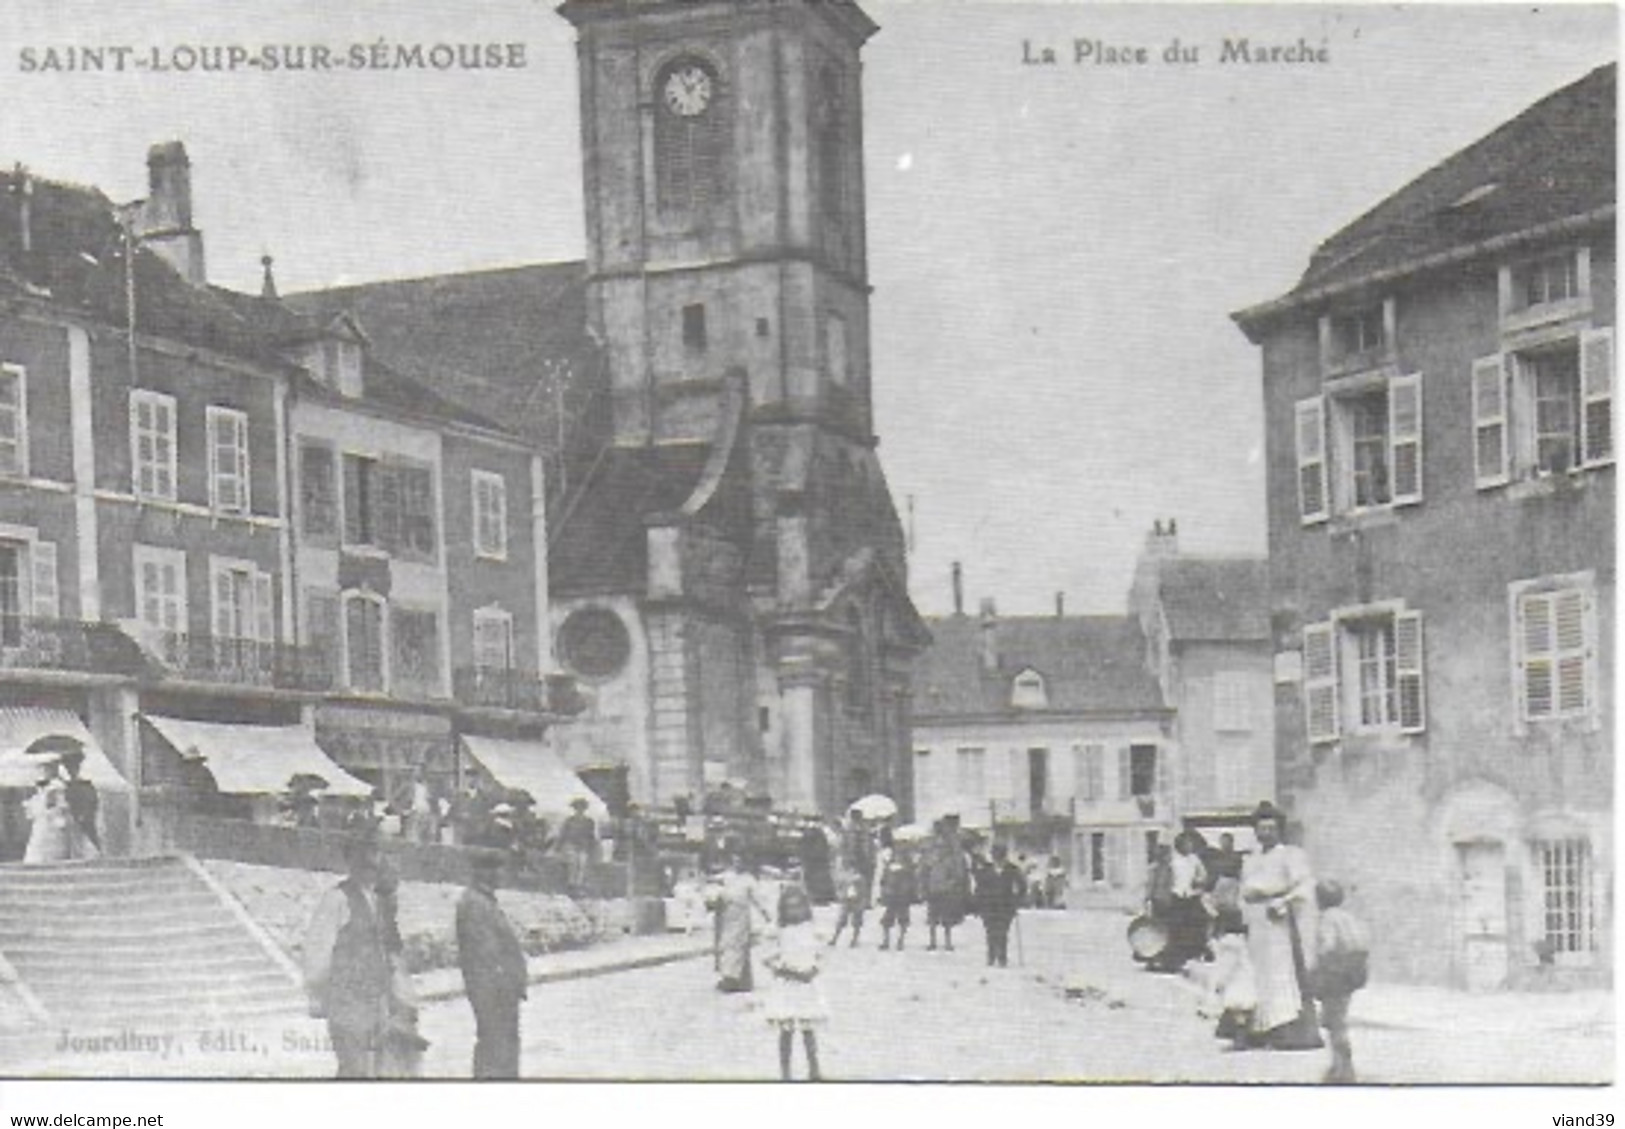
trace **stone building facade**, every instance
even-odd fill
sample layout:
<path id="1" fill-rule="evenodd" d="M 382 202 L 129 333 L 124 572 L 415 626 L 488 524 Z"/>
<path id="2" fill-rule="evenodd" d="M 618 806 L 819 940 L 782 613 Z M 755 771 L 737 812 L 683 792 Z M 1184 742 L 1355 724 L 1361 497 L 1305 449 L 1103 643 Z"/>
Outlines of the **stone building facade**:
<path id="1" fill-rule="evenodd" d="M 1287 295 L 1235 315 L 1263 356 L 1279 788 L 1319 872 L 1351 882 L 1377 937 L 1377 975 L 1488 988 L 1553 979 L 1608 980 L 1613 952 L 1615 533 L 1615 67 L 1608 66 L 1549 96 L 1481 140 L 1446 159 L 1322 244 L 1300 283 Z"/>
<path id="2" fill-rule="evenodd" d="M 551 738 L 573 767 L 624 769 L 632 797 L 662 805 L 700 798 L 727 779 L 785 809 L 834 812 L 867 791 L 888 791 L 908 806 L 909 660 L 928 637 L 907 596 L 904 537 L 877 457 L 871 395 L 859 49 L 876 28 L 854 3 L 613 3 L 579 0 L 560 9 L 578 29 L 587 241 L 586 261 L 355 287 L 301 297 L 308 306 L 353 313 L 389 362 L 432 381 L 442 394 L 517 421 L 557 471 L 548 506 L 552 611 L 559 661 L 588 688 L 586 712 Z"/>

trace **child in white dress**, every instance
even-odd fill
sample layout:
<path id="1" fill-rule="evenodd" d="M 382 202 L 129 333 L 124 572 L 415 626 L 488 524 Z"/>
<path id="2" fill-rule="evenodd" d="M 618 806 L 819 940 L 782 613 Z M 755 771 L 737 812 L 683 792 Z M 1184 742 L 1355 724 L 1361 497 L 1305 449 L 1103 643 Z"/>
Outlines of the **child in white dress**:
<path id="1" fill-rule="evenodd" d="M 805 891 L 797 885 L 785 885 L 779 898 L 777 947 L 764 962 L 774 976 L 765 1012 L 768 1022 L 779 1028 L 779 1052 L 782 1080 L 791 1081 L 795 1031 L 802 1031 L 808 1064 L 808 1079 L 814 1081 L 820 1080 L 815 1029 L 828 1021 L 828 1011 L 819 977 L 824 946 L 816 934 L 810 901 Z"/>

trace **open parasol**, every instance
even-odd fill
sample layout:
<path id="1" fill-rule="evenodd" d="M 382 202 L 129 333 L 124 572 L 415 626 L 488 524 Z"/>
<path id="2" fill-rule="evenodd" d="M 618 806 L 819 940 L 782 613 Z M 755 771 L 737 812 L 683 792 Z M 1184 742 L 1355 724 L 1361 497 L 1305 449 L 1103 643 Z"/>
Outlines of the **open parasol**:
<path id="1" fill-rule="evenodd" d="M 888 796 L 876 793 L 865 796 L 855 801 L 849 806 L 849 810 L 856 812 L 866 820 L 877 821 L 894 817 L 898 810 L 896 802 Z"/>

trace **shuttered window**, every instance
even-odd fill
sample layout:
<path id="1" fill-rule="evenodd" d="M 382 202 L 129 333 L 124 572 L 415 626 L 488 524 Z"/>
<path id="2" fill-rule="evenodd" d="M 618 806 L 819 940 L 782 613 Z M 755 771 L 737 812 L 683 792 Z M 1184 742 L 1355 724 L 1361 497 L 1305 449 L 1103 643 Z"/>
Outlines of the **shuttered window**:
<path id="1" fill-rule="evenodd" d="M 1304 627 L 1304 684 L 1305 710 L 1308 740 L 1312 743 L 1335 741 L 1340 733 L 1338 697 L 1337 660 L 1333 624 L 1323 623 Z"/>
<path id="2" fill-rule="evenodd" d="M 1329 515 L 1325 450 L 1324 404 L 1319 396 L 1297 402 L 1295 410 L 1295 423 L 1300 519 L 1305 524 L 1324 521 Z"/>
<path id="3" fill-rule="evenodd" d="M 1498 354 L 1476 360 L 1472 368 L 1472 389 L 1475 454 L 1475 483 L 1481 489 L 1501 485 L 1509 481 L 1509 420 L 1505 357 Z"/>
<path id="4" fill-rule="evenodd" d="M 248 513 L 250 508 L 248 446 L 248 420 L 245 414 L 237 410 L 210 405 L 206 412 L 211 507 L 216 513 L 240 515 Z"/>
<path id="5" fill-rule="evenodd" d="M 1398 505 L 1418 503 L 1422 498 L 1422 387 L 1420 373 L 1394 378 L 1389 382 L 1390 440 L 1390 463 L 1393 504 Z"/>
<path id="6" fill-rule="evenodd" d="M 33 541 L 30 546 L 32 597 L 32 614 L 36 619 L 51 620 L 60 618 L 60 607 L 57 544 L 49 541 Z"/>
<path id="7" fill-rule="evenodd" d="M 1605 328 L 1584 332 L 1581 341 L 1581 360 L 1583 401 L 1582 442 L 1582 464 L 1587 467 L 1603 465 L 1613 461 L 1612 401 L 1614 397 L 1615 370 L 1612 354 L 1613 329 Z"/>
<path id="8" fill-rule="evenodd" d="M 132 489 L 139 499 L 175 501 L 177 469 L 175 398 L 162 393 L 137 389 L 130 392 L 132 468 Z"/>
<path id="9" fill-rule="evenodd" d="M 1517 598 L 1514 641 L 1517 646 L 1518 684 L 1522 719 L 1530 721 L 1589 715 L 1595 704 L 1595 621 L 1594 598 L 1589 588 L 1575 587 L 1522 592 Z"/>
<path id="10" fill-rule="evenodd" d="M 348 688 L 353 691 L 365 693 L 382 693 L 385 689 L 383 601 L 367 594 L 353 594 L 345 597 L 345 640 L 347 663 Z"/>
<path id="11" fill-rule="evenodd" d="M 0 475 L 21 477 L 29 474 L 26 372 L 22 366 L 11 364 L 0 364 Z"/>

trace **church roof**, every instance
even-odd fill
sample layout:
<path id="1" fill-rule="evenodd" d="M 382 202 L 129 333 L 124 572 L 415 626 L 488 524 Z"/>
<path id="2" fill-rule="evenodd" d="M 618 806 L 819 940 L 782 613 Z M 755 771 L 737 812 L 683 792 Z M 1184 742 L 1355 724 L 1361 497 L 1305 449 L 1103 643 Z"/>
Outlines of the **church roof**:
<path id="1" fill-rule="evenodd" d="M 1173 640 L 1239 642 L 1270 640 L 1268 577 L 1267 563 L 1263 559 L 1180 557 L 1161 563 L 1158 574 L 1161 605 Z"/>
<path id="2" fill-rule="evenodd" d="M 934 641 L 917 659 L 914 677 L 914 715 L 916 724 L 975 718 L 1011 718 L 1047 712 L 1011 707 L 1012 680 L 1029 668 L 1044 677 L 1048 713 L 1090 713 L 1113 714 L 1163 710 L 1164 705 L 1158 684 L 1145 667 L 1145 641 L 1136 619 L 1130 616 L 1000 617 L 993 621 L 997 668 L 989 672 L 984 663 L 983 620 L 963 615 L 924 620 Z"/>
<path id="3" fill-rule="evenodd" d="M 687 501 L 704 471 L 711 449 L 707 444 L 688 443 L 638 447 L 608 447 L 582 490 L 553 521 L 548 544 L 551 591 L 561 595 L 637 590 L 646 585 L 648 564 L 645 516 L 678 511 Z"/>
<path id="4" fill-rule="evenodd" d="M 372 351 L 403 377 L 470 411 L 504 421 L 544 450 L 557 451 L 560 434 L 573 435 L 593 408 L 606 373 L 587 327 L 585 263 L 577 261 L 523 266 L 354 285 L 288 295 L 286 302 L 294 309 L 324 318 L 350 313 L 371 342 Z"/>
<path id="5" fill-rule="evenodd" d="M 1612 216 L 1615 199 L 1616 109 L 1617 65 L 1608 64 L 1542 99 L 1478 141 L 1446 158 L 1323 242 L 1297 285 L 1284 297 L 1234 315 L 1245 329 L 1270 315 L 1334 291 L 1417 269 L 1430 259 L 1501 238 L 1599 214 Z"/>

